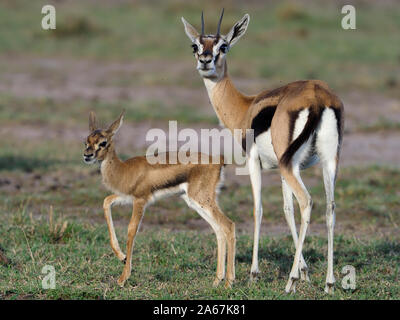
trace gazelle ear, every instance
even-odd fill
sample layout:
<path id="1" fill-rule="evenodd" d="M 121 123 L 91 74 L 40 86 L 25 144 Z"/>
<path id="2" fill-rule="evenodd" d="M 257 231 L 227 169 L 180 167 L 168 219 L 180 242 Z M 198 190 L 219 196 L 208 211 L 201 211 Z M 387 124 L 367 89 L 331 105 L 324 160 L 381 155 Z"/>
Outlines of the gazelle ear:
<path id="1" fill-rule="evenodd" d="M 195 40 L 199 35 L 199 34 L 195 28 L 190 24 L 182 17 L 181 18 L 181 19 L 184 25 L 185 31 L 187 35 L 192 42 L 196 41 Z"/>
<path id="2" fill-rule="evenodd" d="M 94 112 L 92 111 L 90 111 L 89 118 L 89 130 L 92 132 L 96 130 L 97 129 L 97 125 L 96 116 Z"/>
<path id="3" fill-rule="evenodd" d="M 235 24 L 226 36 L 226 38 L 230 46 L 233 46 L 240 38 L 246 31 L 249 23 L 250 18 L 248 14 L 245 14 L 243 18 L 237 22 Z"/>
<path id="4" fill-rule="evenodd" d="M 123 118 L 125 111 L 126 110 L 123 110 L 117 120 L 114 121 L 109 127 L 106 131 L 108 134 L 113 135 L 118 131 L 121 126 L 123 122 Z"/>

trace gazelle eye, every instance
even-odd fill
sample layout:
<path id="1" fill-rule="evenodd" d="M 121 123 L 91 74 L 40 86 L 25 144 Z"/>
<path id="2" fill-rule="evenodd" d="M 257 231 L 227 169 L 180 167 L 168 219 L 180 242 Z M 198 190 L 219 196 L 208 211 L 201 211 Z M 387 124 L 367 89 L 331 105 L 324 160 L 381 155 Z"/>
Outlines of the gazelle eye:
<path id="1" fill-rule="evenodd" d="M 104 141 L 100 143 L 99 146 L 103 148 L 104 147 L 107 145 L 107 141 Z"/>
<path id="2" fill-rule="evenodd" d="M 227 51 L 227 45 L 226 44 L 222 44 L 220 47 L 220 51 L 223 53 L 226 53 Z"/>
<path id="3" fill-rule="evenodd" d="M 198 46 L 196 44 L 192 44 L 191 46 L 193 50 L 193 53 L 196 53 L 198 50 Z"/>

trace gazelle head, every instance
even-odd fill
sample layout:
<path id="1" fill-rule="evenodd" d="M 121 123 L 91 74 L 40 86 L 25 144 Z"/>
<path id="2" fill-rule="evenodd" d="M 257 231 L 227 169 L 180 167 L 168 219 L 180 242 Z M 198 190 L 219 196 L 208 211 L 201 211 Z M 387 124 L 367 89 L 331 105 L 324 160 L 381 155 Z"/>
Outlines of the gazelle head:
<path id="1" fill-rule="evenodd" d="M 124 110 L 117 119 L 105 130 L 97 128 L 97 124 L 95 112 L 91 111 L 89 117 L 89 127 L 90 133 L 85 141 L 85 148 L 83 156 L 85 163 L 90 164 L 100 161 L 105 159 L 109 150 L 113 143 L 113 138 L 114 134 L 118 131 L 121 126 L 123 121 Z"/>
<path id="2" fill-rule="evenodd" d="M 225 69 L 224 71 L 226 55 L 230 48 L 230 47 L 234 45 L 246 31 L 250 18 L 248 14 L 247 14 L 232 27 L 228 34 L 224 35 L 219 34 L 224 11 L 223 9 L 218 24 L 216 35 L 206 35 L 204 32 L 204 21 L 203 12 L 201 17 L 202 27 L 201 35 L 197 31 L 197 30 L 182 17 L 182 21 L 184 25 L 186 33 L 192 43 L 193 53 L 197 61 L 197 69 L 202 77 L 207 78 L 219 78 L 224 75 Z"/>

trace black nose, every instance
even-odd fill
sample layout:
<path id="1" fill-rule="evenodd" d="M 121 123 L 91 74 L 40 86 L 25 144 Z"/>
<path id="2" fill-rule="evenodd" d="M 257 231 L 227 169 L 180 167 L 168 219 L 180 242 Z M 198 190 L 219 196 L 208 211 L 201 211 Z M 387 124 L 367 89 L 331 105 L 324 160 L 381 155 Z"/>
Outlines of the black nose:
<path id="1" fill-rule="evenodd" d="M 206 58 L 204 58 L 200 57 L 199 59 L 201 63 L 206 64 L 211 63 L 212 61 L 212 59 L 208 57 Z"/>

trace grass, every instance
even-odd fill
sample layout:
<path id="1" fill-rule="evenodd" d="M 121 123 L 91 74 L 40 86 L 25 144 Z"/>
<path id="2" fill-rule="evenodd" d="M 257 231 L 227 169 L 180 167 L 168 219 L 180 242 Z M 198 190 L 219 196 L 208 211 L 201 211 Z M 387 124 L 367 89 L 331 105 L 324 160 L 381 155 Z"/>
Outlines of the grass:
<path id="1" fill-rule="evenodd" d="M 126 118 L 136 123 L 147 121 L 175 120 L 183 124 L 196 123 L 218 124 L 217 118 L 205 108 L 200 108 L 191 104 L 176 104 L 172 107 L 166 100 L 152 100 L 134 101 L 126 99 L 116 99 L 112 102 L 107 102 L 99 100 L 91 101 L 89 104 L 86 100 L 78 99 L 74 99 L 71 101 L 62 101 L 49 98 L 45 99 L 39 98 L 22 98 L 5 95 L 0 95 L 0 123 L 8 124 L 15 123 L 22 123 L 38 125 L 44 125 L 69 127 L 86 122 L 87 115 L 91 110 L 95 110 L 100 119 L 112 119 L 118 116 L 122 109 L 126 109 Z M 42 111 L 37 113 L 32 112 L 33 109 Z M 82 118 L 85 113 L 85 119 Z"/>
<path id="2" fill-rule="evenodd" d="M 389 119 L 380 118 L 378 121 L 370 125 L 363 125 L 358 129 L 362 132 L 381 132 L 386 131 L 384 132 L 393 131 L 399 131 L 400 129 L 400 122 L 388 120 Z"/>
<path id="3" fill-rule="evenodd" d="M 179 19 L 182 15 L 195 26 L 199 26 L 201 9 L 205 12 L 206 32 L 215 31 L 221 6 L 225 8 L 223 33 L 247 11 L 251 17 L 248 32 L 229 53 L 229 69 L 239 87 L 252 92 L 302 78 L 319 78 L 326 81 L 341 94 L 351 91 L 399 97 L 400 53 L 397 46 L 400 23 L 400 8 L 394 4 L 382 6 L 370 1 L 357 3 L 357 30 L 345 31 L 340 28 L 340 7 L 338 3 L 321 4 L 317 1 L 300 3 L 255 1 L 249 6 L 237 1 L 207 2 L 204 7 L 181 0 L 148 2 L 109 1 L 47 2 L 55 5 L 57 12 L 57 29 L 53 32 L 40 30 L 41 3 L 36 1 L 5 0 L 0 3 L 0 88 L 0 125 L 3 135 L 0 145 L 0 299 L 323 299 L 400 299 L 399 272 L 400 168 L 379 165 L 342 168 L 336 189 L 337 227 L 335 242 L 335 274 L 337 281 L 335 296 L 329 297 L 322 293 L 326 270 L 325 204 L 321 173 L 318 169 L 306 171 L 303 175 L 314 201 L 310 236 L 306 240 L 304 254 L 310 268 L 311 284 L 300 284 L 295 295 L 285 296 L 284 290 L 293 257 L 294 249 L 283 217 L 281 188 L 276 182 L 263 188 L 263 227 L 279 226 L 281 231 L 263 234 L 260 247 L 261 279 L 256 283 L 249 284 L 252 241 L 252 199 L 250 186 L 231 182 L 221 193 L 220 206 L 237 224 L 237 281 L 232 289 L 211 288 L 216 266 L 216 240 L 202 220 L 181 201 L 168 199 L 148 208 L 144 220 L 144 230 L 138 235 L 134 252 L 132 276 L 122 290 L 115 283 L 123 267 L 112 254 L 102 211 L 102 201 L 108 193 L 101 186 L 98 168 L 83 165 L 81 158 L 88 111 L 95 110 L 99 118 L 105 122 L 115 118 L 125 107 L 127 124 L 136 129 L 142 122 L 153 127 L 172 119 L 186 125 L 217 124 L 217 118 L 208 104 L 204 86 L 197 74 L 189 43 Z M 359 122 L 355 131 L 372 133 L 380 131 L 396 134 L 400 126 L 388 115 L 367 126 Z M 126 241 L 125 232 L 131 209 L 113 208 L 113 215 L 121 245 Z M 355 266 L 357 274 L 357 290 L 348 292 L 341 288 L 341 269 L 346 265 Z M 56 271 L 56 290 L 46 290 L 41 287 L 42 267 L 52 264 Z M 144 153 L 134 147 L 124 146 L 124 156 Z M 267 180 L 280 181 L 276 173 L 270 173 Z"/>
<path id="4" fill-rule="evenodd" d="M 324 224 L 324 193 L 321 185 L 315 183 L 310 191 L 315 202 L 310 230 L 315 232 L 307 237 L 305 245 L 304 254 L 310 267 L 311 284 L 300 284 L 296 295 L 284 296 L 284 288 L 293 258 L 294 249 L 289 233 L 262 237 L 260 255 L 261 280 L 249 285 L 248 278 L 251 261 L 252 236 L 241 225 L 251 222 L 251 188 L 229 186 L 222 193 L 220 199 L 221 208 L 236 222 L 239 229 L 237 241 L 237 281 L 232 289 L 211 288 L 216 264 L 216 241 L 210 230 L 200 231 L 190 231 L 186 222 L 201 219 L 181 202 L 165 200 L 147 209 L 144 221 L 145 230 L 138 235 L 134 251 L 132 275 L 124 288 L 119 288 L 116 283 L 123 266 L 113 255 L 101 209 L 102 198 L 107 194 L 96 187 L 100 178 L 93 170 L 83 171 L 71 164 L 67 167 L 69 180 L 57 181 L 58 188 L 44 188 L 40 184 L 31 186 L 37 190 L 34 194 L 27 185 L 23 185 L 19 194 L 10 199 L 6 191 L 0 198 L 2 219 L 0 234 L 8 237 L 0 237 L 0 245 L 9 261 L 0 266 L 0 298 L 7 299 L 229 299 L 400 299 L 398 268 L 400 261 L 400 239 L 395 236 L 400 224 L 398 212 L 399 169 L 381 167 L 347 168 L 341 171 L 336 192 L 337 221 L 344 231 L 335 233 L 335 274 L 337 281 L 336 292 L 331 298 L 322 293 L 326 271 L 326 237 L 315 233 L 319 225 Z M 284 224 L 280 187 L 271 186 L 263 189 L 264 223 L 269 226 Z M 357 286 L 356 291 L 347 291 L 341 288 L 341 270 L 347 264 L 356 268 Z M 121 245 L 126 242 L 126 224 L 131 210 L 114 208 L 113 213 Z M 56 271 L 56 289 L 45 290 L 41 287 L 42 269 L 46 265 L 53 265 Z M 45 170 L 58 176 L 58 163 Z M 50 222 L 49 215 L 49 203 L 55 208 Z M 22 173 L 20 168 L 11 172 L 11 177 Z M 42 175 L 42 169 L 36 169 L 32 174 Z M 306 182 L 315 174 L 306 174 Z M 391 230 L 390 235 L 379 230 Z"/>
<path id="5" fill-rule="evenodd" d="M 18 224 L 11 225 L 7 223 L 0 226 L 1 232 L 9 235 L 2 243 L 11 262 L 7 265 L 0 266 L 0 275 L 3 280 L 0 286 L 0 298 L 7 299 L 159 299 L 398 299 L 400 295 L 400 287 L 398 283 L 398 268 L 400 261 L 400 242 L 387 239 L 373 239 L 361 242 L 355 238 L 335 237 L 335 274 L 337 281 L 336 290 L 334 296 L 328 296 L 323 293 L 323 286 L 326 273 L 326 240 L 317 236 L 307 237 L 304 254 L 310 267 L 311 284 L 299 283 L 296 295 L 284 295 L 284 287 L 292 261 L 294 249 L 290 237 L 271 238 L 263 237 L 261 243 L 260 258 L 261 277 L 257 283 L 249 284 L 248 279 L 251 260 L 251 249 L 252 241 L 248 235 L 239 235 L 237 241 L 237 279 L 232 289 L 214 288 L 210 285 L 215 275 L 216 253 L 216 242 L 213 235 L 195 232 L 148 231 L 138 235 L 134 250 L 132 275 L 123 289 L 116 284 L 116 279 L 122 271 L 123 266 L 113 255 L 110 248 L 106 227 L 101 225 L 70 223 L 62 238 L 55 242 L 45 221 L 22 217 Z M 350 291 L 343 290 L 340 284 L 343 276 L 338 272 L 346 265 L 353 265 L 356 270 L 356 290 Z M 44 276 L 40 272 L 45 265 L 52 265 L 56 271 L 56 289 L 42 289 L 41 280 Z M 118 230 L 121 242 L 125 240 L 122 231 Z"/>

